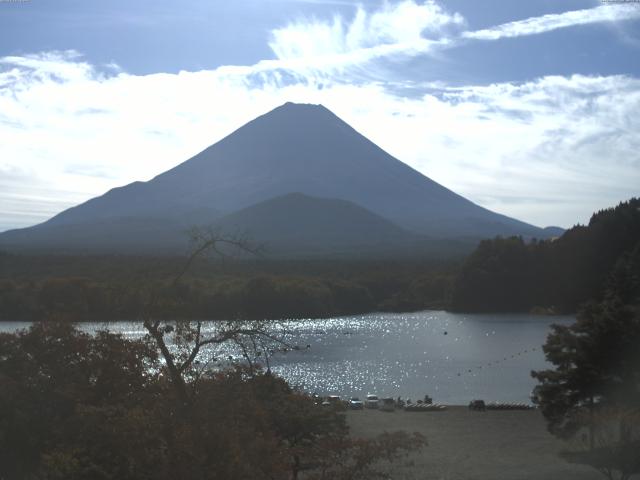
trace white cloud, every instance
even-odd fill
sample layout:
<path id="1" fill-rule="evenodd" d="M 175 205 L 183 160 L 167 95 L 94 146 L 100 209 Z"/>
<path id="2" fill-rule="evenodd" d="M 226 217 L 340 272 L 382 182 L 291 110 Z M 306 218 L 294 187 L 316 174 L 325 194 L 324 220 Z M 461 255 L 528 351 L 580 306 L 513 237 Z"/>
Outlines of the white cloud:
<path id="1" fill-rule="evenodd" d="M 460 25 L 464 23 L 463 17 L 457 13 L 450 14 L 431 0 L 422 4 L 409 0 L 394 4 L 385 4 L 380 10 L 369 13 L 359 6 L 351 22 L 346 22 L 341 16 L 335 16 L 331 22 L 312 20 L 302 20 L 274 30 L 269 45 L 278 59 L 282 60 L 301 59 L 314 59 L 318 57 L 328 57 L 359 52 L 363 53 L 368 49 L 373 49 L 386 45 L 402 45 L 421 44 L 427 34 L 441 34 L 446 27 L 453 25 Z"/>
<path id="2" fill-rule="evenodd" d="M 425 95 L 413 99 L 396 96 L 377 83 L 354 85 L 339 83 L 324 84 L 323 88 L 302 83 L 281 87 L 270 85 L 252 86 L 216 71 L 136 76 L 121 73 L 110 77 L 98 74 L 77 59 L 61 60 L 57 68 L 68 73 L 63 80 L 21 70 L 21 81 L 0 94 L 0 111 L 12 113 L 0 118 L 0 177 L 11 169 L 20 169 L 25 195 L 34 187 L 33 201 L 43 201 L 42 220 L 52 213 L 51 200 L 64 207 L 134 180 L 146 180 L 188 158 L 252 118 L 288 100 L 324 104 L 391 153 L 442 184 L 490 208 L 540 224 L 582 219 L 591 211 L 636 193 L 640 180 L 639 136 L 640 80 L 626 77 L 547 77 L 525 84 L 504 83 L 483 87 L 425 89 Z M 34 203 L 28 204 L 24 218 L 34 222 Z M 3 189 L 1 202 L 7 216 L 8 190 Z M 13 192 L 11 207 L 13 218 L 20 207 Z M 48 185 L 50 195 L 44 193 L 42 184 Z M 562 208 L 566 217 L 552 210 Z"/>
<path id="3" fill-rule="evenodd" d="M 636 5 L 614 4 L 606 4 L 595 8 L 565 12 L 558 14 L 550 14 L 507 23 L 491 28 L 475 31 L 464 32 L 462 36 L 467 39 L 486 40 L 492 40 L 544 33 L 558 29 L 581 25 L 605 22 L 614 22 L 640 18 L 640 8 Z"/>
<path id="4" fill-rule="evenodd" d="M 334 16 L 330 22 L 311 18 L 300 19 L 285 26 L 272 30 L 269 45 L 275 56 L 276 60 L 264 60 L 250 67 L 236 67 L 226 71 L 242 75 L 273 72 L 282 69 L 307 75 L 324 76 L 328 73 L 340 72 L 347 68 L 364 64 L 379 58 L 402 58 L 429 53 L 452 44 L 447 32 L 458 30 L 465 22 L 460 13 L 450 13 L 432 0 L 421 3 L 411 0 L 404 0 L 397 3 L 386 3 L 378 10 L 369 12 L 359 5 L 352 19 L 347 20 L 340 16 Z"/>
<path id="5" fill-rule="evenodd" d="M 50 184 L 34 172 L 11 164 L 0 164 L 0 231 L 12 228 L 30 226 L 54 215 L 62 210 L 78 203 L 84 199 L 83 195 L 69 190 L 68 185 L 63 184 L 58 187 Z"/>
<path id="6" fill-rule="evenodd" d="M 483 30 L 459 32 L 466 22 L 462 14 L 447 11 L 434 1 L 420 3 L 413 0 L 404 0 L 395 4 L 385 3 L 380 9 L 370 13 L 359 6 L 351 21 L 337 15 L 330 21 L 311 19 L 302 19 L 272 31 L 269 45 L 276 56 L 276 60 L 265 60 L 253 66 L 233 69 L 236 74 L 267 73 L 282 69 L 307 75 L 332 73 L 368 63 L 379 58 L 401 60 L 407 57 L 436 53 L 444 49 L 453 47 L 465 40 L 492 40 L 538 34 L 569 27 L 599 23 L 612 23 L 640 18 L 640 8 L 636 5 L 610 3 L 593 8 L 539 16 L 507 23 Z"/>

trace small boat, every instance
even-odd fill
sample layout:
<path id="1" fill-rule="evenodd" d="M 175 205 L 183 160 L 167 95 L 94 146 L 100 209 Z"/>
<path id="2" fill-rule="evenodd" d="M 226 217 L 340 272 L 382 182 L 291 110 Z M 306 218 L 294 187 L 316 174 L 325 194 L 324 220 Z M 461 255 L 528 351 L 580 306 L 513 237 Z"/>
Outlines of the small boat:
<path id="1" fill-rule="evenodd" d="M 521 403 L 507 403 L 491 402 L 486 405 L 486 410 L 530 410 L 535 409 L 535 406 L 527 404 Z"/>
<path id="2" fill-rule="evenodd" d="M 421 403 L 415 404 L 407 404 L 403 409 L 407 412 L 437 412 L 446 410 L 448 408 L 444 405 L 436 404 L 431 404 Z"/>

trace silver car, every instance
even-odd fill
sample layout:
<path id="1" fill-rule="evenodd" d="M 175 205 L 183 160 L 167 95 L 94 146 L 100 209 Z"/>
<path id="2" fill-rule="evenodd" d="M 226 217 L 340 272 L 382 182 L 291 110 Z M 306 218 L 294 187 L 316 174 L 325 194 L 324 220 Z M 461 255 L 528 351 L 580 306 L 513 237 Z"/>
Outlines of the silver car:
<path id="1" fill-rule="evenodd" d="M 379 399 L 377 395 L 367 395 L 365 402 L 365 407 L 367 408 L 374 409 L 378 409 Z"/>

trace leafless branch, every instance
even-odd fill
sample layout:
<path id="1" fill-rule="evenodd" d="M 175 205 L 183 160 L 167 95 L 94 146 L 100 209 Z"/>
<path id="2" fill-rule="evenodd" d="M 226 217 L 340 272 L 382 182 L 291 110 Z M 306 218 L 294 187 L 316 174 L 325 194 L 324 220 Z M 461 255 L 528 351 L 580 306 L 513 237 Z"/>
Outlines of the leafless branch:
<path id="1" fill-rule="evenodd" d="M 173 355 L 164 336 L 169 333 L 175 329 L 170 325 L 163 325 L 156 311 L 158 304 L 158 293 L 152 289 L 148 302 L 142 312 L 143 324 L 150 336 L 154 340 L 164 359 L 167 370 L 182 402 L 188 402 L 185 375 L 196 373 L 193 366 L 203 348 L 231 342 L 236 344 L 243 352 L 245 358 L 249 363 L 249 368 L 254 369 L 253 359 L 242 338 L 249 338 L 254 353 L 258 351 L 256 340 L 260 344 L 268 363 L 266 343 L 272 343 L 285 348 L 295 348 L 282 338 L 270 332 L 260 323 L 231 321 L 226 323 L 221 330 L 209 336 L 203 336 L 202 321 L 187 321 L 174 333 L 175 337 L 181 340 L 185 349 L 181 354 Z M 255 255 L 259 255 L 263 247 L 251 245 L 246 236 L 224 234 L 215 230 L 203 228 L 192 228 L 189 233 L 192 245 L 191 251 L 183 265 L 172 279 L 170 285 L 175 289 L 190 270 L 197 259 L 212 253 L 217 257 L 228 257 L 228 249 Z"/>

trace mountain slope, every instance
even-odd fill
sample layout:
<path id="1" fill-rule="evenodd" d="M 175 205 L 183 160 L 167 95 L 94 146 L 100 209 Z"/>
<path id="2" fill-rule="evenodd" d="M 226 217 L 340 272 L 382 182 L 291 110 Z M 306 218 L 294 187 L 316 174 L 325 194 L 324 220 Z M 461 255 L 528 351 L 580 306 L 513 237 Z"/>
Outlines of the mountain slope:
<path id="1" fill-rule="evenodd" d="M 148 217 L 113 217 L 66 224 L 43 224 L 30 228 L 13 230 L 0 234 L 0 248 L 20 252 L 25 251 L 43 253 L 79 253 L 176 254 L 184 253 L 189 245 L 187 232 L 190 226 L 171 219 Z"/>

